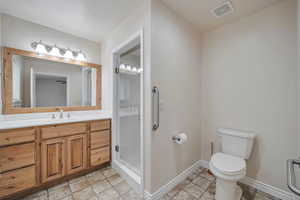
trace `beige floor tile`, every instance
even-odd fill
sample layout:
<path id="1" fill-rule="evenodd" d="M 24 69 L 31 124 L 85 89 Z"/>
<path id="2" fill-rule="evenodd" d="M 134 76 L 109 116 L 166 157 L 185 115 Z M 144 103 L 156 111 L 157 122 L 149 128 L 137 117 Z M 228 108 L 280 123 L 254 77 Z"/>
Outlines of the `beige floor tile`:
<path id="1" fill-rule="evenodd" d="M 102 172 L 103 175 L 108 178 L 109 177 L 113 176 L 113 175 L 117 174 L 116 170 L 112 168 L 108 168 L 106 169 Z"/>
<path id="2" fill-rule="evenodd" d="M 66 197 L 71 195 L 71 191 L 69 185 L 64 183 L 65 184 L 62 184 L 56 187 L 52 188 L 51 188 L 48 190 L 49 200 L 60 200 Z"/>
<path id="3" fill-rule="evenodd" d="M 69 181 L 69 184 L 81 182 L 81 181 L 86 180 L 86 177 L 84 176 L 80 176 L 80 177 L 73 179 Z"/>
<path id="4" fill-rule="evenodd" d="M 112 186 L 107 180 L 103 180 L 103 181 L 98 182 L 92 185 L 93 190 L 97 193 L 99 193 L 103 192 L 103 191 L 108 189 L 112 187 Z"/>
<path id="5" fill-rule="evenodd" d="M 73 199 L 76 200 L 98 200 L 98 198 L 96 194 L 92 189 L 93 188 L 89 187 L 87 188 L 86 188 L 80 191 L 73 193 Z"/>
<path id="6" fill-rule="evenodd" d="M 130 191 L 122 195 L 122 200 L 142 200 L 142 197 L 137 193 L 133 190 L 130 190 Z"/>
<path id="7" fill-rule="evenodd" d="M 193 183 L 199 186 L 202 190 L 206 191 L 209 186 L 211 183 L 210 181 L 205 178 L 199 176 L 199 177 L 194 180 Z"/>
<path id="8" fill-rule="evenodd" d="M 24 200 L 48 200 L 48 194 L 47 190 L 44 190 L 40 191 L 31 195 L 30 195 L 26 197 L 22 199 Z"/>
<path id="9" fill-rule="evenodd" d="M 108 178 L 108 181 L 111 183 L 109 184 L 115 185 L 123 181 L 123 178 L 118 174 L 116 174 Z"/>
<path id="10" fill-rule="evenodd" d="M 85 178 L 87 177 L 81 177 L 76 179 L 75 179 L 71 181 L 70 181 L 69 185 L 72 192 L 76 192 L 84 189 L 90 186 L 90 185 L 87 179 Z"/>
<path id="11" fill-rule="evenodd" d="M 204 170 L 199 174 L 202 178 L 203 177 L 209 180 L 210 181 L 214 181 L 215 179 L 216 178 L 212 175 L 208 173 L 208 170 Z"/>
<path id="12" fill-rule="evenodd" d="M 104 180 L 106 177 L 101 173 L 103 172 L 99 170 L 94 172 L 93 172 L 87 175 L 86 176 L 86 177 L 88 181 L 91 185 L 96 183 L 97 182 Z"/>
<path id="13" fill-rule="evenodd" d="M 131 188 L 130 187 L 126 181 L 123 181 L 119 183 L 114 186 L 115 190 L 121 195 L 122 195 L 130 191 Z"/>
<path id="14" fill-rule="evenodd" d="M 172 198 L 167 195 L 165 195 L 159 200 L 171 200 Z"/>
<path id="15" fill-rule="evenodd" d="M 206 191 L 204 190 L 200 187 L 192 183 L 191 183 L 185 187 L 184 190 L 189 194 L 195 197 L 196 198 L 198 198 L 202 196 L 202 194 Z"/>
<path id="16" fill-rule="evenodd" d="M 167 197 L 172 198 L 178 194 L 183 188 L 181 186 L 177 186 L 172 189 L 172 190 L 168 192 L 166 196 L 169 196 Z"/>
<path id="17" fill-rule="evenodd" d="M 101 200 L 114 200 L 119 198 L 120 196 L 119 194 L 115 189 L 111 188 L 107 190 L 106 190 L 103 192 L 99 194 L 98 195 L 98 199 Z"/>
<path id="18" fill-rule="evenodd" d="M 174 200 L 195 200 L 197 199 L 193 196 L 184 191 L 182 191 L 178 193 L 173 199 Z"/>
<path id="19" fill-rule="evenodd" d="M 65 182 L 58 185 L 56 185 L 54 186 L 49 188 L 48 191 L 49 192 L 51 192 L 63 187 L 67 186 L 68 184 L 68 182 Z"/>
<path id="20" fill-rule="evenodd" d="M 130 187 L 117 173 L 113 168 L 109 167 L 104 169 L 96 171 L 85 176 L 71 180 L 67 183 L 64 183 L 40 192 L 34 194 L 24 198 L 23 200 L 142 200 L 142 198 L 136 193 Z M 178 185 L 162 198 L 159 200 L 214 200 L 215 190 L 215 178 L 209 174 L 208 174 L 206 169 L 200 168 L 194 171 L 189 177 Z M 253 188 L 239 183 L 244 192 L 242 200 L 281 200 L 265 193 L 260 192 Z M 72 193 L 71 190 L 76 192 Z"/>
<path id="21" fill-rule="evenodd" d="M 202 200 L 214 200 L 215 199 L 213 194 L 208 193 L 210 192 L 205 192 L 201 198 L 199 199 Z"/>
<path id="22" fill-rule="evenodd" d="M 193 173 L 191 174 L 186 178 L 190 181 L 192 181 L 199 177 L 199 175 L 195 173 Z"/>
<path id="23" fill-rule="evenodd" d="M 60 200 L 73 200 L 73 197 L 71 195 L 62 199 Z"/>

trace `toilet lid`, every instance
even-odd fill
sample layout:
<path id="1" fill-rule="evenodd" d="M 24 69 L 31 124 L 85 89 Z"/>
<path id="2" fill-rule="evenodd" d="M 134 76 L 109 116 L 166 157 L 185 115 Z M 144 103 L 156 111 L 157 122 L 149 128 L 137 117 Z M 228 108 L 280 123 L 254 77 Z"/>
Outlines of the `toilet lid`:
<path id="1" fill-rule="evenodd" d="M 246 165 L 245 160 L 238 157 L 233 156 L 222 153 L 217 153 L 213 155 L 211 159 L 211 164 L 218 170 L 222 173 L 228 175 L 235 175 L 243 173 L 246 169 Z"/>

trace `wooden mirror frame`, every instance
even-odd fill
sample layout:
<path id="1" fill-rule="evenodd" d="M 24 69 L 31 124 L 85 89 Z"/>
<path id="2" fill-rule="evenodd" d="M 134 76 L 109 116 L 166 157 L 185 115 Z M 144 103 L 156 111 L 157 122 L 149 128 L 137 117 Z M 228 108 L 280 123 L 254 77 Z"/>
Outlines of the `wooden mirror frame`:
<path id="1" fill-rule="evenodd" d="M 31 113 L 50 112 L 54 112 L 60 109 L 67 111 L 76 111 L 93 110 L 97 110 L 101 109 L 101 69 L 101 65 L 85 62 L 69 59 L 71 60 L 67 60 L 63 58 L 49 55 L 45 55 L 41 56 L 34 52 L 16 49 L 7 47 L 3 47 L 3 65 L 4 63 L 3 72 L 3 83 L 2 94 L 3 110 L 3 114 L 18 114 Z M 12 104 L 12 56 L 14 55 L 18 55 L 35 58 L 51 61 L 62 63 L 71 64 L 81 66 L 96 68 L 97 70 L 96 87 L 96 106 L 69 106 L 59 107 L 61 106 L 55 107 L 37 107 L 33 108 L 27 107 L 24 108 L 20 107 L 13 107 Z"/>

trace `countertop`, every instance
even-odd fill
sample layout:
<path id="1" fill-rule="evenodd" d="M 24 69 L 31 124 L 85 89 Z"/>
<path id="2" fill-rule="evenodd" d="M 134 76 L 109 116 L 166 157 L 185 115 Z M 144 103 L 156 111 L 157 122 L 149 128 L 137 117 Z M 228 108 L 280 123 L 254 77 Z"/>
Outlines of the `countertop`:
<path id="1" fill-rule="evenodd" d="M 112 112 L 110 111 L 78 111 L 74 112 L 65 112 L 64 114 L 64 118 L 62 119 L 58 119 L 58 113 L 38 113 L 30 114 L 8 115 L 0 115 L 0 130 L 11 129 L 30 127 L 37 126 L 60 124 L 78 122 L 95 120 L 108 119 L 112 118 Z M 56 114 L 56 119 L 52 119 L 52 114 Z M 70 118 L 68 118 L 68 113 L 70 113 Z"/>

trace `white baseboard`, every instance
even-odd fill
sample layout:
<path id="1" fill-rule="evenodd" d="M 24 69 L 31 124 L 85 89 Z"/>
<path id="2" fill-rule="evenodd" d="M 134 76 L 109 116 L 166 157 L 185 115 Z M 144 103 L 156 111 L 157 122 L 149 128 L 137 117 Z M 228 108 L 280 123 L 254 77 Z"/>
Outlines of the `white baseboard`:
<path id="1" fill-rule="evenodd" d="M 294 200 L 294 196 L 293 194 L 278 188 L 274 187 L 270 185 L 268 185 L 262 182 L 249 177 L 246 177 L 240 181 L 242 183 L 246 185 L 248 185 L 259 190 L 272 195 L 273 196 L 279 198 L 283 200 Z"/>
<path id="2" fill-rule="evenodd" d="M 177 185 L 184 180 L 198 167 L 209 168 L 209 162 L 204 160 L 199 160 L 194 164 L 190 167 L 177 176 L 168 183 L 162 187 L 152 194 L 147 191 L 144 192 L 144 198 L 147 200 L 158 200 L 161 198 L 170 191 Z M 248 185 L 261 191 L 283 200 L 300 200 L 300 198 L 295 195 L 294 194 L 267 184 L 249 177 L 245 177 L 244 179 L 240 181 L 242 183 L 246 185 Z"/>
<path id="3" fill-rule="evenodd" d="M 269 194 L 280 199 L 285 200 L 300 200 L 300 198 L 295 196 L 294 194 L 278 188 L 266 184 L 262 182 L 249 177 L 246 177 L 240 181 L 242 183 L 246 185 L 248 185 L 261 191 Z M 209 167 L 208 161 L 201 160 L 202 167 L 207 168 Z"/>
<path id="4" fill-rule="evenodd" d="M 192 174 L 194 170 L 201 166 L 203 166 L 202 160 L 195 162 L 191 167 L 190 167 L 171 180 L 170 182 L 163 186 L 159 188 L 156 192 L 152 193 L 152 194 L 147 191 L 144 192 L 144 198 L 147 200 L 158 200 L 160 199 L 166 194 L 170 191 L 176 186 L 183 181 L 191 174 Z"/>

